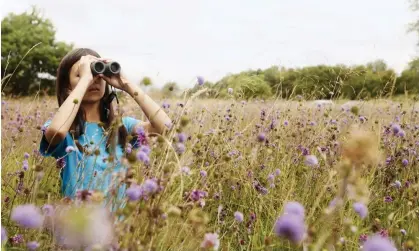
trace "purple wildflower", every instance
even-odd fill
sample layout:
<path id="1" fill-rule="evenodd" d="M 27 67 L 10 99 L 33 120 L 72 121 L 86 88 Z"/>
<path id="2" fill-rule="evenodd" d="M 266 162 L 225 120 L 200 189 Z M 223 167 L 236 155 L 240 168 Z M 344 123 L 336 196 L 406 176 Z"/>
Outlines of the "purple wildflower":
<path id="1" fill-rule="evenodd" d="M 147 154 L 148 153 L 146 153 L 142 151 L 138 151 L 136 156 L 138 160 L 142 161 L 143 163 L 148 164 L 149 162 L 149 158 Z"/>
<path id="2" fill-rule="evenodd" d="M 191 174 L 190 173 L 190 168 L 186 166 L 181 168 L 182 173 L 186 174 L 187 175 Z"/>
<path id="3" fill-rule="evenodd" d="M 43 222 L 43 217 L 39 208 L 31 204 L 26 204 L 24 205 L 20 205 L 16 207 L 12 210 L 11 217 L 11 219 L 17 223 L 21 226 L 27 228 L 38 228 L 42 226 Z"/>
<path id="4" fill-rule="evenodd" d="M 7 240 L 7 232 L 2 226 L 1 228 L 1 243 L 5 243 Z"/>
<path id="5" fill-rule="evenodd" d="M 234 214 L 235 220 L 239 222 L 243 222 L 244 217 L 243 213 L 242 213 L 238 211 L 237 210 Z"/>
<path id="6" fill-rule="evenodd" d="M 204 83 L 204 78 L 202 76 L 198 76 L 197 79 L 198 85 L 202 86 Z"/>
<path id="7" fill-rule="evenodd" d="M 58 160 L 57 158 L 56 164 L 57 168 L 61 169 L 65 167 L 66 165 L 65 158 L 59 158 Z"/>
<path id="8" fill-rule="evenodd" d="M 393 132 L 394 136 L 395 135 L 400 132 L 401 128 L 400 125 L 396 124 L 393 124 L 391 128 Z"/>
<path id="9" fill-rule="evenodd" d="M 200 173 L 200 174 L 202 177 L 206 177 L 207 176 L 207 172 L 205 170 L 201 170 Z"/>
<path id="10" fill-rule="evenodd" d="M 140 199 L 143 195 L 143 188 L 136 184 L 131 184 L 131 185 L 126 191 L 127 196 L 130 201 L 136 201 Z"/>
<path id="11" fill-rule="evenodd" d="M 394 245 L 389 239 L 381 237 L 380 235 L 375 235 L 367 239 L 362 247 L 362 251 L 393 251 L 397 250 Z"/>
<path id="12" fill-rule="evenodd" d="M 26 153 L 24 153 L 24 158 L 27 159 L 30 157 L 29 153 L 24 152 Z"/>
<path id="13" fill-rule="evenodd" d="M 185 152 L 185 145 L 181 143 L 177 143 L 176 146 L 176 152 L 179 154 L 181 154 Z"/>
<path id="14" fill-rule="evenodd" d="M 367 242 L 368 236 L 365 234 L 361 234 L 359 237 L 359 241 L 362 243 L 364 243 L 366 240 Z"/>
<path id="15" fill-rule="evenodd" d="M 284 237 L 293 242 L 294 243 L 298 243 L 302 241 L 304 237 L 306 231 L 306 227 L 304 223 L 304 221 L 299 215 L 291 214 L 284 214 L 278 218 L 275 224 L 275 234 L 280 237 Z"/>
<path id="16" fill-rule="evenodd" d="M 187 137 L 185 133 L 179 133 L 178 136 L 178 140 L 180 143 L 184 143 L 186 141 Z"/>
<path id="17" fill-rule="evenodd" d="M 11 237 L 11 240 L 12 244 L 16 244 L 14 245 L 18 244 L 23 243 L 24 240 L 23 235 L 19 234 L 14 235 L 16 236 Z"/>
<path id="18" fill-rule="evenodd" d="M 170 108 L 170 104 L 165 101 L 164 101 L 162 105 L 162 108 L 167 109 L 165 108 Z"/>
<path id="19" fill-rule="evenodd" d="M 360 202 L 357 202 L 353 204 L 354 211 L 362 218 L 360 219 L 364 219 L 367 215 L 368 213 L 368 209 L 364 204 Z"/>
<path id="20" fill-rule="evenodd" d="M 209 249 L 210 248 L 213 250 L 218 250 L 220 243 L 219 239 L 218 238 L 218 234 L 216 233 L 206 233 L 204 237 L 204 239 L 202 243 L 201 244 L 201 248 Z"/>
<path id="21" fill-rule="evenodd" d="M 390 202 L 394 201 L 393 200 L 391 196 L 385 196 L 384 201 L 389 203 Z"/>
<path id="22" fill-rule="evenodd" d="M 266 137 L 266 135 L 262 132 L 258 134 L 257 138 L 259 142 L 261 142 L 265 141 Z"/>
<path id="23" fill-rule="evenodd" d="M 400 189 L 402 184 L 401 183 L 399 180 L 397 180 L 394 182 L 394 186 L 399 189 Z"/>
<path id="24" fill-rule="evenodd" d="M 233 89 L 232 88 L 228 88 L 227 92 L 228 90 L 228 94 L 230 94 L 230 96 L 233 92 Z"/>
<path id="25" fill-rule="evenodd" d="M 405 229 L 402 229 L 400 230 L 401 234 L 405 236 L 407 233 Z"/>
<path id="26" fill-rule="evenodd" d="M 402 162 L 403 166 L 407 166 L 409 163 L 410 162 L 406 159 L 403 159 Z"/>
<path id="27" fill-rule="evenodd" d="M 158 189 L 158 184 L 152 179 L 147 179 L 142 185 L 143 191 L 148 195 L 150 195 L 156 193 Z"/>
<path id="28" fill-rule="evenodd" d="M 29 167 L 29 164 L 27 159 L 24 159 L 22 163 L 24 163 L 22 165 L 22 169 L 25 171 L 27 171 Z"/>
<path id="29" fill-rule="evenodd" d="M 289 202 L 284 206 L 284 212 L 287 214 L 291 214 L 296 215 L 302 218 L 304 218 L 305 209 L 304 208 L 300 203 L 293 201 Z"/>
<path id="30" fill-rule="evenodd" d="M 27 245 L 28 250 L 32 251 L 37 249 L 40 245 L 39 243 L 35 241 L 30 241 L 32 242 L 28 242 Z"/>
<path id="31" fill-rule="evenodd" d="M 289 125 L 289 123 L 286 119 L 286 121 L 284 121 L 284 125 L 287 126 Z"/>
<path id="32" fill-rule="evenodd" d="M 45 216 L 51 216 L 54 214 L 54 210 L 55 211 L 53 206 L 49 204 L 45 204 L 42 208 L 42 210 Z"/>
<path id="33" fill-rule="evenodd" d="M 207 192 L 199 190 L 193 190 L 190 195 L 191 199 L 195 201 L 198 201 L 203 198 L 207 196 Z"/>
<path id="34" fill-rule="evenodd" d="M 279 176 L 281 173 L 280 169 L 276 169 L 275 172 L 275 176 Z"/>
<path id="35" fill-rule="evenodd" d="M 305 158 L 305 163 L 308 167 L 309 166 L 313 167 L 318 165 L 318 160 L 316 156 L 312 155 L 307 155 Z"/>

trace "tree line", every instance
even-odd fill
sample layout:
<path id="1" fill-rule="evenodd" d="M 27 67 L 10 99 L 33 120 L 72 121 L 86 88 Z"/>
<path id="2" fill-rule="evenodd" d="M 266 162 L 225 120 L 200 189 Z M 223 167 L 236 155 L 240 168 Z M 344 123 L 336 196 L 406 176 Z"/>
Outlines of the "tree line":
<path id="1" fill-rule="evenodd" d="M 275 97 L 290 98 L 299 95 L 309 98 L 323 99 L 340 98 L 356 99 L 361 98 L 388 97 L 394 95 L 414 95 L 419 94 L 419 57 L 410 62 L 405 70 L 398 76 L 382 59 L 363 65 L 348 66 L 343 64 L 334 66 L 322 65 L 299 68 L 288 68 L 281 66 L 273 66 L 267 69 L 248 70 L 235 74 L 230 74 L 215 83 L 208 82 L 202 83 L 209 89 L 206 95 L 213 98 L 223 98 L 235 95 L 246 99 Z M 51 95 L 55 94 L 55 80 L 56 70 L 61 59 L 66 53 L 74 48 L 73 44 L 69 44 L 55 39 L 55 28 L 50 20 L 42 16 L 35 6 L 32 11 L 19 14 L 11 13 L 2 20 L 1 31 L 2 35 L 1 48 L 1 90 L 3 95 L 27 96 L 38 92 L 42 94 Z M 165 84 L 161 91 L 166 96 L 175 95 L 180 89 L 176 82 L 170 82 Z M 152 85 L 152 80 L 148 77 L 144 77 L 139 84 L 146 87 Z M 410 31 L 419 33 L 419 21 L 411 24 Z M 412 11 L 419 11 L 419 5 L 417 0 L 412 0 Z M 195 86 L 190 93 L 194 93 L 202 87 L 202 84 Z"/>

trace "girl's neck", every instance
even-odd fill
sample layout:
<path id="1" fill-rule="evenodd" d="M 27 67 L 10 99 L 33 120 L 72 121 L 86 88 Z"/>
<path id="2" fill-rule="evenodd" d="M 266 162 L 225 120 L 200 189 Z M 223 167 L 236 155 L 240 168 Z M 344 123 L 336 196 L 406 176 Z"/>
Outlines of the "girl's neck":
<path id="1" fill-rule="evenodd" d="M 96 103 L 87 103 L 83 104 L 83 108 L 85 112 L 87 122 L 100 122 L 100 103 L 98 102 L 94 102 Z"/>

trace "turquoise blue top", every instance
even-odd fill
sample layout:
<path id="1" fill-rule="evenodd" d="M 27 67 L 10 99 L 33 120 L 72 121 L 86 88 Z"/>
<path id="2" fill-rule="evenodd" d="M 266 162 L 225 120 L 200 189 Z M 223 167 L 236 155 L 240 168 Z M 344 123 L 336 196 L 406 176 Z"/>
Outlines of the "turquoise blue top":
<path id="1" fill-rule="evenodd" d="M 118 144 L 116 150 L 116 157 L 113 163 L 108 163 L 107 159 L 109 155 L 106 151 L 105 147 L 107 139 L 103 134 L 103 130 L 97 123 L 85 122 L 85 133 L 80 136 L 78 140 L 81 145 L 93 152 L 96 148 L 100 150 L 100 154 L 85 155 L 79 151 L 69 131 L 64 140 L 53 147 L 48 148 L 49 144 L 45 137 L 44 130 L 40 145 L 40 151 L 43 156 L 52 156 L 57 159 L 64 159 L 65 165 L 61 172 L 62 185 L 61 190 L 64 196 L 74 198 L 78 190 L 98 190 L 102 192 L 106 195 L 112 187 L 118 189 L 118 199 L 123 199 L 125 191 L 125 185 L 118 187 L 115 185 L 120 183 L 115 181 L 117 179 L 116 175 L 111 175 L 123 170 L 124 166 L 120 163 L 123 155 L 123 148 Z M 131 133 L 133 129 L 140 121 L 131 117 L 123 117 L 122 120 L 129 134 Z M 45 129 L 51 124 L 51 119 L 44 124 Z M 133 148 L 137 147 L 135 144 Z"/>

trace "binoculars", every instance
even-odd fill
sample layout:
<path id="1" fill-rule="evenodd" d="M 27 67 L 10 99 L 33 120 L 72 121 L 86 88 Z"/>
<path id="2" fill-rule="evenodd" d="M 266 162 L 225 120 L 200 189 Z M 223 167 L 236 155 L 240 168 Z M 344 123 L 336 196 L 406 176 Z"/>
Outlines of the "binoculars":
<path id="1" fill-rule="evenodd" d="M 101 61 L 96 61 L 91 63 L 91 69 L 93 76 L 95 76 L 101 74 L 102 74 L 108 77 L 119 74 L 121 69 L 120 64 L 114 61 L 113 61 L 106 63 L 105 63 Z"/>

